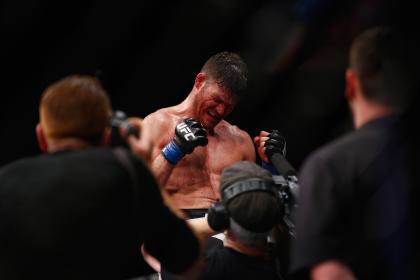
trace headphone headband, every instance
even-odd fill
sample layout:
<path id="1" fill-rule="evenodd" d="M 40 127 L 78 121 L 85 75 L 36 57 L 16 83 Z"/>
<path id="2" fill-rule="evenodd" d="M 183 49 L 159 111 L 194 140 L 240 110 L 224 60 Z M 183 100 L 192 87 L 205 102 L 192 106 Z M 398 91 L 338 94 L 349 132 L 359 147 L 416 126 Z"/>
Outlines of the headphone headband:
<path id="1" fill-rule="evenodd" d="M 226 205 L 230 200 L 239 195 L 247 192 L 256 191 L 262 191 L 270 193 L 276 196 L 276 192 L 274 186 L 274 182 L 267 180 L 254 178 L 252 179 L 243 180 L 235 183 L 224 189 L 221 195 L 222 201 Z"/>

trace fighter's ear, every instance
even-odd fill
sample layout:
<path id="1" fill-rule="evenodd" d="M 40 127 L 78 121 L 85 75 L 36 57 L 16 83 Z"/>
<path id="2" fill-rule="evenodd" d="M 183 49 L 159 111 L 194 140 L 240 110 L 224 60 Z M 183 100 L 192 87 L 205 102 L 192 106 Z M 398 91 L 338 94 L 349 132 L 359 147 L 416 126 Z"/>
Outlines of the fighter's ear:
<path id="1" fill-rule="evenodd" d="M 197 90 L 201 87 L 203 83 L 206 78 L 206 74 L 203 72 L 201 72 L 197 74 L 195 79 L 194 86 Z"/>
<path id="2" fill-rule="evenodd" d="M 44 153 L 48 151 L 48 146 L 44 133 L 41 123 L 38 123 L 36 126 L 36 135 L 40 149 Z"/>

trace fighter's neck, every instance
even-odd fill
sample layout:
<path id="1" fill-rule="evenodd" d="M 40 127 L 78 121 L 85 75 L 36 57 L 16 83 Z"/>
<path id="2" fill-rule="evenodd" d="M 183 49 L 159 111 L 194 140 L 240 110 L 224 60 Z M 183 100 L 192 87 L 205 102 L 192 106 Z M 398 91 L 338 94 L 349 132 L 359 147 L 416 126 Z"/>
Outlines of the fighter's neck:
<path id="1" fill-rule="evenodd" d="M 179 104 L 173 107 L 174 111 L 174 113 L 182 117 L 189 117 L 196 118 L 199 116 L 195 116 L 194 108 L 193 107 L 194 101 L 194 97 L 195 93 L 193 92 L 191 92 L 184 101 L 183 101 Z"/>

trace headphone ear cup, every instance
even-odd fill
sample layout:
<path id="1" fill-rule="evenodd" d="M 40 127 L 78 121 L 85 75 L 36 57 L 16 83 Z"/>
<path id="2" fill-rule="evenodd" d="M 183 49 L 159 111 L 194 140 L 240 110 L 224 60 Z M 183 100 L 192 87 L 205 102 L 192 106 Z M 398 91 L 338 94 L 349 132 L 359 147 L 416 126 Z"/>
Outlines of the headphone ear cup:
<path id="1" fill-rule="evenodd" d="M 223 204 L 219 202 L 220 203 L 215 203 L 208 209 L 207 220 L 209 225 L 213 230 L 218 231 L 222 231 L 229 228 L 229 216 L 227 210 Z"/>

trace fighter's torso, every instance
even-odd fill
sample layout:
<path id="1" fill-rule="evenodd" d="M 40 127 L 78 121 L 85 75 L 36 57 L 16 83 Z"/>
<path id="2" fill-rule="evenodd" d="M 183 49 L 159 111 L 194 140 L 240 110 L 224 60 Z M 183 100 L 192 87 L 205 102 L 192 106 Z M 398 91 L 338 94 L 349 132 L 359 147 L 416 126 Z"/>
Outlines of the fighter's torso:
<path id="1" fill-rule="evenodd" d="M 221 121 L 214 129 L 214 134 L 208 134 L 208 144 L 203 147 L 196 147 L 192 153 L 184 156 L 175 166 L 169 178 L 164 187 L 171 196 L 176 205 L 180 208 L 207 208 L 219 198 L 219 182 L 221 173 L 224 168 L 236 162 L 243 160 L 252 160 L 249 155 L 254 152 L 252 142 L 247 134 L 235 126 L 231 125 L 225 121 Z M 174 133 L 167 133 L 160 140 L 156 148 L 160 150 L 171 141 Z M 173 128 L 178 121 L 174 121 Z"/>

